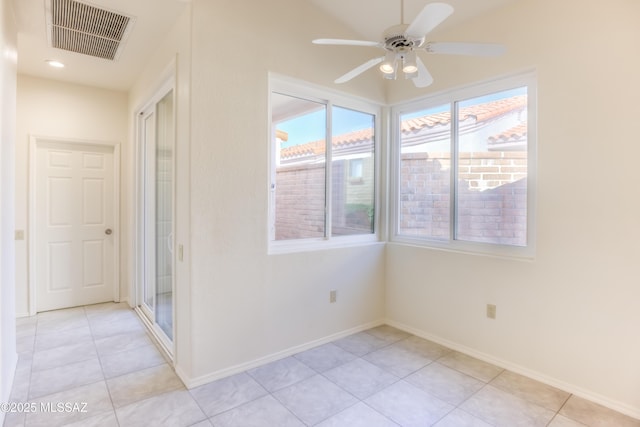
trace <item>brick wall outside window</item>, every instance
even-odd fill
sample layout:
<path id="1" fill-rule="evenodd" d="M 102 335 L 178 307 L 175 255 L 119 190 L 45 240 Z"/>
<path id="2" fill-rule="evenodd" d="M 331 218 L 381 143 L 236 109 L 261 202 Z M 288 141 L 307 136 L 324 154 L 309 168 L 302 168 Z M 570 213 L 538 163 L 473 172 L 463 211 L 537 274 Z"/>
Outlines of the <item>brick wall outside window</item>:
<path id="1" fill-rule="evenodd" d="M 527 207 L 527 165 L 526 152 L 506 152 L 459 153 L 459 177 L 463 180 L 459 183 L 458 218 L 457 239 L 524 246 L 526 241 Z M 402 155 L 399 224 L 402 235 L 448 239 L 450 218 L 450 159 L 448 153 L 415 153 Z"/>

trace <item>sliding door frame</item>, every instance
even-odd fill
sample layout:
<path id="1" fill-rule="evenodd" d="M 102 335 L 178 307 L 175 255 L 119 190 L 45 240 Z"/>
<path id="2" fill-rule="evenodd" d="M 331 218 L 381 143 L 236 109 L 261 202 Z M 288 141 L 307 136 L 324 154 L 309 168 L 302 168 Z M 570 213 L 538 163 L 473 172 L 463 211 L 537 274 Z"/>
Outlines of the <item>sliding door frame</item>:
<path id="1" fill-rule="evenodd" d="M 135 162 L 134 170 L 135 178 L 135 237 L 134 242 L 135 264 L 135 282 L 133 295 L 135 309 L 150 331 L 161 345 L 169 357 L 173 358 L 176 338 L 175 305 L 176 284 L 175 275 L 176 259 L 175 238 L 171 238 L 171 277 L 172 299 L 171 307 L 172 331 L 172 339 L 165 333 L 156 321 L 157 308 L 155 298 L 157 283 L 153 290 L 153 309 L 144 304 L 146 277 L 151 273 L 146 258 L 145 250 L 154 239 L 150 239 L 145 231 L 148 227 L 147 207 L 151 199 L 147 194 L 145 182 L 149 176 L 146 167 L 149 154 L 145 146 L 146 140 L 144 120 L 151 114 L 155 115 L 153 135 L 157 139 L 156 131 L 157 127 L 157 104 L 170 93 L 172 97 L 173 110 L 170 117 L 173 121 L 172 132 L 172 141 L 173 155 L 171 161 L 171 209 L 172 213 L 171 236 L 175 236 L 176 228 L 176 132 L 177 125 L 175 76 L 171 75 L 158 89 L 155 93 L 143 107 L 137 110 L 135 120 L 136 129 Z M 155 213 L 155 203 L 153 207 Z"/>

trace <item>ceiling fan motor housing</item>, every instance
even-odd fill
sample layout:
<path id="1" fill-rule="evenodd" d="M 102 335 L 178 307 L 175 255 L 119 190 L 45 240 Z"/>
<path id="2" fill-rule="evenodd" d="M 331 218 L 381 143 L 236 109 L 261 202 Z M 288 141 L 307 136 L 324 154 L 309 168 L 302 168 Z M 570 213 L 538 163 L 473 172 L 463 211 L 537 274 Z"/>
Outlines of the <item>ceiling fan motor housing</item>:
<path id="1" fill-rule="evenodd" d="M 420 47 L 425 40 L 425 36 L 417 38 L 409 36 L 405 32 L 409 25 L 401 24 L 389 28 L 383 33 L 384 43 L 384 48 L 388 51 L 400 53 Z"/>

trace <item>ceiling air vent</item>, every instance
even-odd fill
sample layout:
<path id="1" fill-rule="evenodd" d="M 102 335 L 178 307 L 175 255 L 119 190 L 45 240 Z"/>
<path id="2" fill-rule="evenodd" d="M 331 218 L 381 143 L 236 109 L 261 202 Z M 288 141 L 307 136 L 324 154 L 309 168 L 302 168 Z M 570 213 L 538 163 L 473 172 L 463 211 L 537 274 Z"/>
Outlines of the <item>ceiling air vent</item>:
<path id="1" fill-rule="evenodd" d="M 72 0 L 47 0 L 48 39 L 51 47 L 109 60 L 117 60 L 123 45 L 135 20 L 133 17 L 93 6 L 88 4 Z"/>

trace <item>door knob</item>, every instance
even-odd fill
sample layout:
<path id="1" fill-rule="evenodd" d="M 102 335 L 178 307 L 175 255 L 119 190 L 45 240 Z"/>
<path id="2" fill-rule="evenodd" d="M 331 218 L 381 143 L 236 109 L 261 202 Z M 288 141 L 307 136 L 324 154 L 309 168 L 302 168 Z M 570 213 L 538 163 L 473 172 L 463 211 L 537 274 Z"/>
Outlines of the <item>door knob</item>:
<path id="1" fill-rule="evenodd" d="M 112 230 L 109 228 L 105 230 L 105 234 L 107 235 L 111 235 L 112 234 Z"/>

